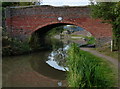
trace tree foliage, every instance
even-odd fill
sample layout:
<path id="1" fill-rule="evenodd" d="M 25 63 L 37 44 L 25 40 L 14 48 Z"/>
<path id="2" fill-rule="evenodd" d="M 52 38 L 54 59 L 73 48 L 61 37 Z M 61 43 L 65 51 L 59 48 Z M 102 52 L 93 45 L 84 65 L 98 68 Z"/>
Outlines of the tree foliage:
<path id="1" fill-rule="evenodd" d="M 118 48 L 119 43 L 118 45 L 119 42 L 118 41 L 120 38 L 120 2 L 97 2 L 97 4 L 91 5 L 92 11 L 92 17 L 96 18 L 100 18 L 104 20 L 108 23 L 112 24 L 112 28 L 113 30 L 112 29 L 113 35 L 113 46 L 116 47 L 117 50 Z"/>
<path id="2" fill-rule="evenodd" d="M 34 5 L 34 3 L 30 2 L 2 2 L 2 7 L 13 6 L 25 6 L 28 5 L 26 6 L 30 5 Z"/>
<path id="3" fill-rule="evenodd" d="M 28 2 L 23 2 L 23 0 L 20 1 L 22 2 L 2 2 L 2 7 L 13 6 L 24 6 L 35 5 L 39 5 L 43 2 L 40 0 L 31 0 Z"/>

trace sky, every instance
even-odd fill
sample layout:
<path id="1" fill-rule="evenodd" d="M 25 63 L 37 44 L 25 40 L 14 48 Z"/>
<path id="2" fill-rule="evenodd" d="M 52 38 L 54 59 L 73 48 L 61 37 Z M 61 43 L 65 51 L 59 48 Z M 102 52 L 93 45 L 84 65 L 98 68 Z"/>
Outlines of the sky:
<path id="1" fill-rule="evenodd" d="M 62 5 L 67 6 L 84 6 L 89 4 L 91 2 L 88 0 L 42 0 L 42 4 L 40 5 L 46 5 L 59 6 L 64 6 Z"/>

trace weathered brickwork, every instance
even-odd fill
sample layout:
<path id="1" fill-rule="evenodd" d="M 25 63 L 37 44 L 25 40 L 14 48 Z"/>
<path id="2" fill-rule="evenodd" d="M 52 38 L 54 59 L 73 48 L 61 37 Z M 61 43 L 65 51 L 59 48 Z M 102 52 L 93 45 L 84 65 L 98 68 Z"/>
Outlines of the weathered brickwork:
<path id="1" fill-rule="evenodd" d="M 73 24 L 81 27 L 85 29 L 91 33 L 91 34 L 97 38 L 104 37 L 111 37 L 112 33 L 111 29 L 111 25 L 106 23 L 102 23 L 101 20 L 97 19 L 92 19 L 90 16 L 90 8 L 86 7 L 61 7 L 43 6 L 33 6 L 29 7 L 25 7 L 9 8 L 6 9 L 6 23 L 7 31 L 13 36 L 17 36 L 23 38 L 31 34 L 35 31 L 45 26 L 52 24 L 62 23 L 69 24 Z M 58 17 L 62 17 L 62 20 L 60 21 L 59 22 Z"/>

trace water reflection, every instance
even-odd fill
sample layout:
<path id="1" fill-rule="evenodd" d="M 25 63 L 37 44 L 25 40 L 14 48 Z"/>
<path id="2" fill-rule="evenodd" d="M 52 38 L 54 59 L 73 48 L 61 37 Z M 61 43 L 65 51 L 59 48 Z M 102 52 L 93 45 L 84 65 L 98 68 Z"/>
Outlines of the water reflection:
<path id="1" fill-rule="evenodd" d="M 48 64 L 52 67 L 56 69 L 64 71 L 68 71 L 68 68 L 66 66 L 66 61 L 67 51 L 69 47 L 69 45 L 65 45 L 64 48 L 55 49 L 49 54 L 48 59 L 46 62 Z"/>
<path id="2" fill-rule="evenodd" d="M 48 57 L 48 55 L 52 52 L 47 50 L 45 51 L 44 51 L 37 53 L 33 55 L 32 56 L 30 61 L 31 65 L 31 67 L 32 67 L 34 71 L 38 72 L 38 73 L 51 78 L 56 79 L 64 80 L 66 76 L 65 72 L 63 71 L 61 71 L 52 67 L 46 63 L 46 61 Z"/>
<path id="3" fill-rule="evenodd" d="M 50 77 L 56 79 L 61 79 L 61 80 L 65 79 L 66 75 L 64 71 L 68 70 L 68 68 L 66 66 L 66 61 L 65 59 L 67 55 L 67 51 L 69 47 L 69 45 L 65 44 L 63 44 L 63 42 L 58 40 L 52 39 L 50 40 L 49 38 L 48 42 L 46 39 L 46 44 L 48 44 L 50 48 L 48 50 L 44 50 L 38 53 L 37 53 L 31 57 L 31 61 L 30 62 L 33 69 L 37 72 L 45 76 Z"/>

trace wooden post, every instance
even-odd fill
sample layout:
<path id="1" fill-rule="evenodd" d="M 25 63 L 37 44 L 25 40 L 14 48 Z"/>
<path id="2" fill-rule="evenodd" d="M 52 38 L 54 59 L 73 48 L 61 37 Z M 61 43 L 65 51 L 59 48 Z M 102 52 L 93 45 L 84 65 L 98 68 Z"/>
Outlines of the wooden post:
<path id="1" fill-rule="evenodd" d="M 113 51 L 113 41 L 111 39 L 111 51 Z"/>

